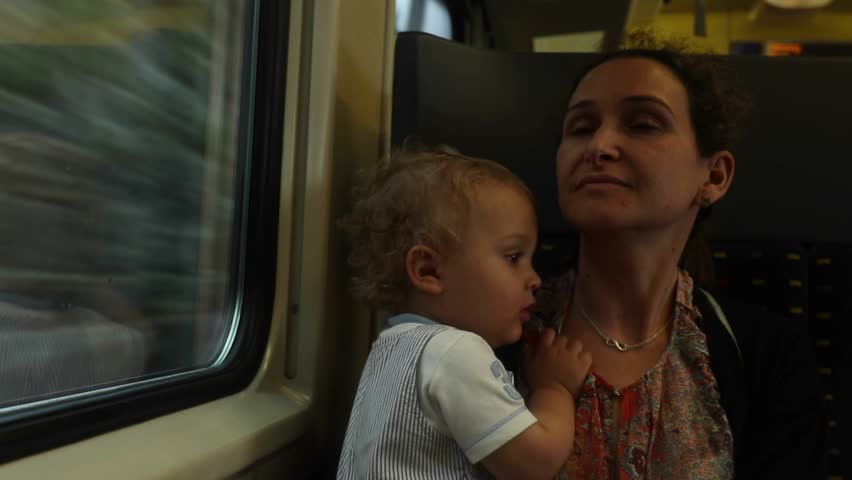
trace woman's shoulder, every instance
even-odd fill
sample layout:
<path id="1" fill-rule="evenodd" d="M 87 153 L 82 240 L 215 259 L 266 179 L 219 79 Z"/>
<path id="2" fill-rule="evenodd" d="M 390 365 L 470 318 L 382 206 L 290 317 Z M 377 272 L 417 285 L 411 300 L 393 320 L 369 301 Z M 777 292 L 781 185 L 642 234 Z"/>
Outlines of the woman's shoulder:
<path id="1" fill-rule="evenodd" d="M 719 315 L 713 308 L 712 303 L 716 303 L 741 347 L 757 343 L 773 343 L 783 339 L 793 340 L 808 336 L 808 326 L 805 318 L 796 318 L 773 311 L 764 306 L 720 292 L 708 291 L 695 291 L 697 303 L 701 305 L 699 296 L 706 296 L 708 292 L 710 300 L 708 305 L 701 309 L 702 317 L 706 318 L 709 314 L 718 319 Z"/>
<path id="2" fill-rule="evenodd" d="M 725 369 L 733 376 L 739 368 L 744 368 L 744 381 L 752 388 L 771 390 L 773 382 L 790 380 L 790 376 L 799 377 L 794 381 L 810 387 L 817 386 L 817 371 L 813 348 L 806 318 L 796 318 L 778 313 L 756 304 L 726 295 L 713 293 L 712 296 L 731 328 L 728 332 L 716 312 L 702 312 L 702 328 L 707 336 L 711 359 L 715 360 L 717 375 L 725 375 Z M 732 344 L 724 338 L 731 337 L 735 343 L 733 351 Z"/>
<path id="3" fill-rule="evenodd" d="M 776 478 L 782 472 L 790 474 L 790 478 L 804 478 L 806 472 L 823 471 L 826 434 L 826 411 L 805 315 L 798 318 L 774 312 L 753 303 L 714 292 L 713 297 L 728 320 L 742 350 L 742 362 L 738 365 L 716 357 L 714 370 L 719 386 L 722 402 L 735 430 L 741 431 L 739 453 L 745 460 L 737 462 L 738 477 L 753 478 L 757 472 L 777 472 L 771 478 Z M 711 363 L 714 363 L 714 345 L 708 341 L 711 352 Z M 797 442 L 790 442 L 789 438 L 797 438 Z"/>

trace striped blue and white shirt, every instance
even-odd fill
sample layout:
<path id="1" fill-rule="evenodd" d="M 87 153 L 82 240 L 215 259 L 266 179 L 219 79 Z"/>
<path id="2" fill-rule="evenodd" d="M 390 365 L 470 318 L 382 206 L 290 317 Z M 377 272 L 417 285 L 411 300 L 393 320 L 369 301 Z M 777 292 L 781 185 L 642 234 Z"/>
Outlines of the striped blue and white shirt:
<path id="1" fill-rule="evenodd" d="M 391 319 L 391 327 L 383 332 L 374 344 L 361 378 L 347 431 L 337 475 L 337 479 L 477 478 L 483 471 L 479 462 L 536 421 L 515 389 L 511 374 L 507 373 L 489 345 L 478 335 L 435 323 L 423 317 L 404 313 Z"/>

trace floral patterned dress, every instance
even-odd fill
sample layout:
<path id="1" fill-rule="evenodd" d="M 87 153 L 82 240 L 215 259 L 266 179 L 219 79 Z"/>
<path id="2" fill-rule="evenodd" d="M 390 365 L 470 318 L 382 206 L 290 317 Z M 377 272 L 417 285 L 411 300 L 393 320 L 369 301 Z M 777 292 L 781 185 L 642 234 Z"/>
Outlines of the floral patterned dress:
<path id="1" fill-rule="evenodd" d="M 562 479 L 625 480 L 688 479 L 717 480 L 734 478 L 733 442 L 730 426 L 720 402 L 717 383 L 711 369 L 706 337 L 697 324 L 702 317 L 692 302 L 693 279 L 683 270 L 678 276 L 672 332 L 667 348 L 656 364 L 632 385 L 617 391 L 603 378 L 590 371 L 576 404 L 576 428 L 574 450 L 558 478 Z M 537 326 L 559 329 L 573 290 L 573 272 L 543 286 L 537 304 Z"/>

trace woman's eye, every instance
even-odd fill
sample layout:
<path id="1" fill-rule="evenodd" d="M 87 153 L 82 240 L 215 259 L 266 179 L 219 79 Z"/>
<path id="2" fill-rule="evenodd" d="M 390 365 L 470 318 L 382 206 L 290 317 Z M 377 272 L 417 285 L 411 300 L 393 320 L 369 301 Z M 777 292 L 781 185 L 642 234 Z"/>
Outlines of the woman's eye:
<path id="1" fill-rule="evenodd" d="M 660 129 L 656 124 L 648 122 L 638 122 L 631 125 L 631 129 L 641 131 L 650 131 Z"/>
<path id="2" fill-rule="evenodd" d="M 639 114 L 637 115 L 629 116 L 626 122 L 626 124 L 630 130 L 641 132 L 650 132 L 659 130 L 663 128 L 663 123 L 656 118 L 655 116 L 647 114 Z"/>
<path id="3" fill-rule="evenodd" d="M 586 135 L 592 133 L 593 129 L 588 126 L 577 126 L 566 130 L 566 135 L 570 135 L 577 136 Z"/>
<path id="4" fill-rule="evenodd" d="M 582 118 L 576 118 L 566 122 L 565 127 L 563 132 L 563 136 L 578 136 L 587 135 L 593 133 L 595 129 L 595 125 L 590 119 Z"/>
<path id="5" fill-rule="evenodd" d="M 580 121 L 567 124 L 564 133 L 565 136 L 574 135 L 586 135 L 592 133 L 594 130 L 594 128 L 590 122 L 584 121 Z"/>
<path id="6" fill-rule="evenodd" d="M 517 263 L 519 260 L 522 254 L 520 253 L 512 253 L 514 254 L 510 254 L 506 255 L 506 259 L 511 263 Z"/>

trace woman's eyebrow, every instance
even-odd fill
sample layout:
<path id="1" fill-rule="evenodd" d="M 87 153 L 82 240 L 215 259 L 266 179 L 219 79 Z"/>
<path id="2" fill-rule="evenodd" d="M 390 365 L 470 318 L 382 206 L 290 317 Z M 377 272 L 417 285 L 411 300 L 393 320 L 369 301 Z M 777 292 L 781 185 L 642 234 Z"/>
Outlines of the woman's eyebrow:
<path id="1" fill-rule="evenodd" d="M 632 95 L 621 99 L 621 103 L 654 103 L 663 107 L 673 115 L 674 113 L 669 105 L 665 101 L 658 97 L 651 95 Z M 591 108 L 595 106 L 595 102 L 592 100 L 581 100 L 568 107 L 566 114 L 574 110 Z"/>
<path id="2" fill-rule="evenodd" d="M 654 103 L 663 106 L 667 110 L 674 116 L 674 113 L 667 103 L 663 100 L 658 97 L 651 95 L 636 95 L 634 96 L 628 96 L 621 100 L 622 103 Z"/>
<path id="3" fill-rule="evenodd" d="M 566 114 L 572 110 L 589 108 L 593 107 L 595 103 L 591 100 L 582 100 L 568 107 L 567 111 L 566 109 Z"/>

